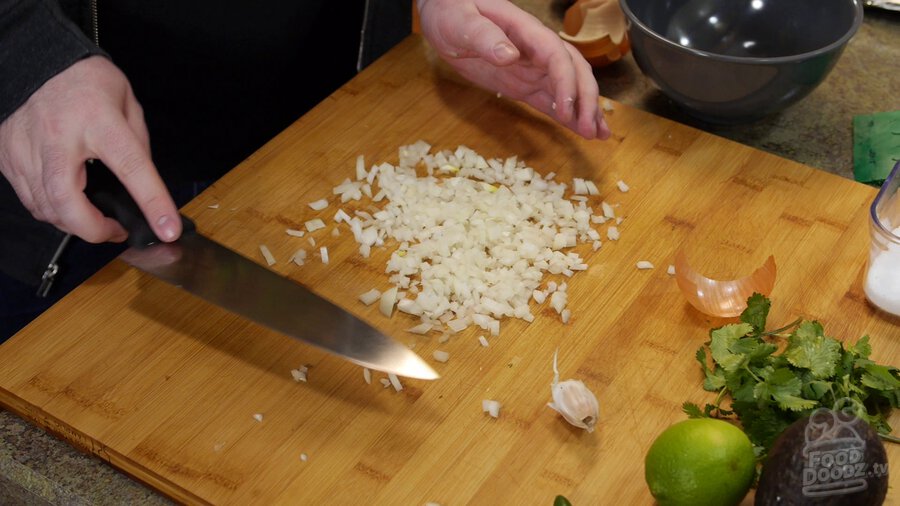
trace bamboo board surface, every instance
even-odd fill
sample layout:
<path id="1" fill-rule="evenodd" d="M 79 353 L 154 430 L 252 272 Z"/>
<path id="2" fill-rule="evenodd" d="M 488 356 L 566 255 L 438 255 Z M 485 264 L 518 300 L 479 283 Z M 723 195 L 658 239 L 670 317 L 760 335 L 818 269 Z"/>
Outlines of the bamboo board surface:
<path id="1" fill-rule="evenodd" d="M 576 504 L 652 504 L 643 476 L 643 457 L 662 429 L 685 418 L 679 406 L 685 401 L 711 402 L 693 355 L 713 327 L 727 322 L 703 316 L 688 305 L 666 269 L 682 246 L 696 269 L 715 278 L 744 276 L 773 254 L 779 267 L 769 325 L 780 325 L 800 316 L 821 320 L 830 335 L 853 341 L 869 333 L 877 362 L 900 364 L 900 326 L 868 305 L 861 289 L 868 244 L 867 213 L 874 189 L 618 104 L 607 116 L 615 137 L 607 142 L 585 142 L 526 108 L 468 86 L 437 68 L 424 42 L 414 35 L 302 118 L 185 207 L 204 234 L 263 264 L 258 245 L 266 244 L 279 261 L 270 268 L 297 281 L 415 348 L 428 361 L 437 347 L 451 353 L 449 362 L 433 364 L 443 377 L 435 382 L 405 380 L 402 392 L 365 382 L 361 368 L 249 323 L 114 261 L 0 348 L 0 404 L 179 501 L 189 503 L 240 504 L 549 504 L 560 493 Z M 443 150 L 465 145 L 490 158 L 518 156 L 541 173 L 555 171 L 562 182 L 577 177 L 593 179 L 603 195 L 591 199 L 619 204 L 621 239 L 592 252 L 589 244 L 577 247 L 590 268 L 567 280 L 572 320 L 565 326 L 548 306 L 534 307 L 534 323 L 506 320 L 486 349 L 477 342 L 480 330 L 467 329 L 445 344 L 404 332 L 416 322 L 402 313 L 389 320 L 357 300 L 362 291 L 389 287 L 384 271 L 387 249 L 362 260 L 349 231 L 331 237 L 331 226 L 313 235 L 330 251 L 328 266 L 314 259 L 301 268 L 287 259 L 308 240 L 284 234 L 316 216 L 330 221 L 338 207 L 330 189 L 354 174 L 356 156 L 364 154 L 367 164 L 397 161 L 398 148 L 422 139 Z M 602 417 L 594 434 L 570 426 L 549 408 L 552 355 L 559 348 L 561 379 L 580 378 L 598 395 Z M 481 413 L 482 399 L 502 402 L 498 420 Z M 289 371 L 309 364 L 309 383 L 295 383 Z M 306 203 L 325 197 L 332 203 L 324 212 L 313 212 Z M 634 268 L 639 259 L 654 263 L 653 271 Z M 889 461 L 898 462 L 899 448 L 889 445 Z M 626 194 L 615 188 L 620 178 L 632 187 Z M 900 485 L 896 470 L 890 480 L 894 492 Z"/>

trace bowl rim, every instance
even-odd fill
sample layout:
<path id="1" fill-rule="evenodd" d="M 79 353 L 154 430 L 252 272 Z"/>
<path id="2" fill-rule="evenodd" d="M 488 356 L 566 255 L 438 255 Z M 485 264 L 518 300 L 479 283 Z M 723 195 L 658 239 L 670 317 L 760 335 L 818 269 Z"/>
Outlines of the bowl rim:
<path id="1" fill-rule="evenodd" d="M 654 39 L 677 50 L 681 50 L 703 58 L 707 58 L 725 62 L 759 65 L 784 63 L 811 58 L 829 52 L 846 44 L 858 31 L 862 23 L 864 15 L 863 4 L 861 0 L 849 0 L 855 8 L 855 13 L 853 21 L 849 29 L 837 40 L 823 47 L 810 51 L 787 56 L 767 57 L 747 57 L 726 55 L 687 47 L 677 43 L 659 34 L 637 18 L 628 5 L 628 0 L 618 0 L 619 4 L 629 23 L 637 24 L 647 34 Z"/>

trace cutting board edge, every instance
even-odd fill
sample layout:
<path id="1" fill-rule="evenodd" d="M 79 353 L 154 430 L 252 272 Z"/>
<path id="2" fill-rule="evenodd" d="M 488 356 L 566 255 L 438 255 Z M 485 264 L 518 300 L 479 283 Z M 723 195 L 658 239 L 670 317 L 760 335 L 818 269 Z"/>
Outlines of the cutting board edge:
<path id="1" fill-rule="evenodd" d="M 180 504 L 212 504 L 191 493 L 183 487 L 179 487 L 143 466 L 137 465 L 130 459 L 106 446 L 91 436 L 76 429 L 73 424 L 66 423 L 50 413 L 36 406 L 29 405 L 25 400 L 4 388 L 0 387 L 0 406 L 84 454 L 100 460 L 141 483 Z"/>

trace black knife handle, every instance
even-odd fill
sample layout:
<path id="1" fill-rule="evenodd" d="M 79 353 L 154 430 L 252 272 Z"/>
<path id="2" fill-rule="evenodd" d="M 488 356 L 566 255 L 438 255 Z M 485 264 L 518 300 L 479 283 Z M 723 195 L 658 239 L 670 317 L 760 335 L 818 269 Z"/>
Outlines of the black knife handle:
<path id="1" fill-rule="evenodd" d="M 86 163 L 87 173 L 87 181 L 85 193 L 89 200 L 105 215 L 118 221 L 129 234 L 127 241 L 130 246 L 138 248 L 143 248 L 155 243 L 162 242 L 155 234 L 138 206 L 114 173 L 99 160 L 93 160 Z M 179 213 L 183 227 L 183 233 L 189 233 L 195 231 L 196 227 L 193 221 Z"/>

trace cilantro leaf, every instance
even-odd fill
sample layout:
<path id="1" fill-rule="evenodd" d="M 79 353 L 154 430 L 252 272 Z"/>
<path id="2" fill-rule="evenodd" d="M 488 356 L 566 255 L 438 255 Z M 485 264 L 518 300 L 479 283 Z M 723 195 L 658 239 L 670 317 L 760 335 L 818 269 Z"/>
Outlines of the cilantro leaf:
<path id="1" fill-rule="evenodd" d="M 818 402 L 814 400 L 808 400 L 798 396 L 778 392 L 774 392 L 773 397 L 781 408 L 792 411 L 802 411 L 814 408 L 814 407 L 818 406 Z"/>
<path id="2" fill-rule="evenodd" d="M 716 363 L 724 369 L 726 373 L 733 372 L 743 366 L 747 362 L 747 357 L 739 353 L 735 353 L 731 348 L 736 344 L 739 339 L 745 336 L 753 331 L 752 325 L 745 323 L 739 324 L 730 324 L 714 330 L 711 333 L 710 349 L 712 356 Z"/>
<path id="3" fill-rule="evenodd" d="M 705 376 L 703 384 L 704 389 L 708 391 L 717 391 L 724 387 L 725 383 L 724 371 L 720 368 L 714 365 L 712 369 L 709 368 L 707 364 L 707 357 L 705 348 L 701 346 L 696 352 L 695 357 L 700 364 Z"/>
<path id="4" fill-rule="evenodd" d="M 865 372 L 862 374 L 861 379 L 862 384 L 873 389 L 887 391 L 900 389 L 900 381 L 891 373 L 891 369 L 885 366 L 874 364 L 869 364 L 864 367 Z"/>
<path id="5" fill-rule="evenodd" d="M 765 329 L 767 317 L 770 309 L 771 303 L 769 299 L 760 293 L 755 293 L 747 299 L 747 306 L 740 316 L 741 321 L 752 326 L 753 330 L 756 335 L 763 333 Z"/>
<path id="6" fill-rule="evenodd" d="M 689 418 L 704 418 L 706 417 L 697 404 L 689 402 L 684 402 L 682 406 L 682 411 L 687 414 Z"/>
<path id="7" fill-rule="evenodd" d="M 847 351 L 853 354 L 862 359 L 868 359 L 872 351 L 871 346 L 869 343 L 869 336 L 865 335 L 858 340 L 854 345 L 847 346 Z"/>
<path id="8" fill-rule="evenodd" d="M 804 321 L 788 339 L 788 345 L 783 354 L 791 364 L 797 367 L 809 369 L 816 378 L 828 378 L 833 376 L 838 361 L 841 357 L 841 346 L 839 341 L 825 336 L 822 326 L 817 322 Z"/>

